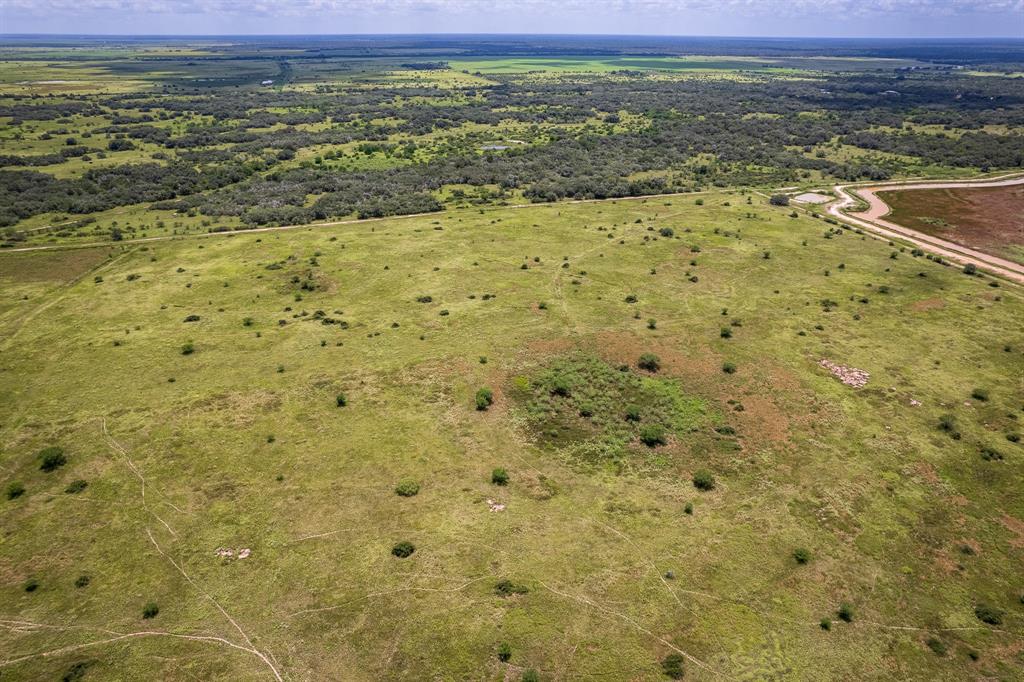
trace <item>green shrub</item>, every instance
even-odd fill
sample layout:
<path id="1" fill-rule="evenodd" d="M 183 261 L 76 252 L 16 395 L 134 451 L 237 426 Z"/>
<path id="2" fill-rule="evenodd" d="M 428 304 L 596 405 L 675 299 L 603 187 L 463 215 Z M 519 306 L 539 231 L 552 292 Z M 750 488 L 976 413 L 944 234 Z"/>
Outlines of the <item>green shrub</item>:
<path id="1" fill-rule="evenodd" d="M 23 484 L 17 481 L 14 481 L 9 484 L 6 489 L 6 495 L 8 500 L 12 500 L 17 498 L 24 494 L 25 488 Z"/>
<path id="2" fill-rule="evenodd" d="M 507 485 L 509 481 L 509 476 L 507 472 L 504 468 L 496 468 L 492 471 L 491 480 L 492 484 L 503 486 Z"/>
<path id="3" fill-rule="evenodd" d="M 407 541 L 401 541 L 394 545 L 391 551 L 392 555 L 399 558 L 406 558 L 412 555 L 415 551 L 415 546 L 411 543 Z"/>
<path id="4" fill-rule="evenodd" d="M 692 480 L 693 484 L 698 490 L 707 491 L 713 490 L 715 486 L 715 479 L 712 473 L 704 469 L 700 469 L 694 473 Z"/>
<path id="5" fill-rule="evenodd" d="M 639 422 L 641 418 L 640 408 L 635 405 L 630 405 L 626 407 L 624 416 L 627 421 L 635 422 Z"/>
<path id="6" fill-rule="evenodd" d="M 641 441 L 649 447 L 653 447 L 665 444 L 665 430 L 662 426 L 655 424 L 650 424 L 641 428 L 639 436 Z"/>
<path id="7" fill-rule="evenodd" d="M 182 345 L 181 350 L 181 355 L 192 355 L 195 351 L 195 347 L 193 341 L 188 341 Z"/>
<path id="8" fill-rule="evenodd" d="M 29 578 L 23 585 L 25 592 L 30 593 L 35 592 L 39 586 L 39 581 L 35 578 Z"/>
<path id="9" fill-rule="evenodd" d="M 736 373 L 737 368 L 735 364 L 727 361 L 723 363 L 722 368 L 723 373 L 732 374 Z"/>
<path id="10" fill-rule="evenodd" d="M 982 602 L 976 605 L 974 612 L 977 618 L 983 622 L 993 625 L 998 625 L 1002 624 L 1003 610 L 986 603 Z"/>
<path id="11" fill-rule="evenodd" d="M 694 511 L 694 507 L 692 503 L 693 502 L 687 502 L 684 507 L 684 513 L 688 515 L 692 515 Z"/>
<path id="12" fill-rule="evenodd" d="M 152 619 L 159 613 L 159 609 L 158 605 L 154 602 L 149 602 L 143 606 L 142 615 L 144 619 Z"/>
<path id="13" fill-rule="evenodd" d="M 720 337 L 724 339 L 728 339 L 732 337 L 732 331 L 730 327 L 722 327 L 720 331 Z"/>
<path id="14" fill-rule="evenodd" d="M 408 479 L 402 479 L 396 486 L 395 491 L 397 495 L 404 497 L 412 497 L 419 493 L 419 484 L 415 480 L 406 478 Z"/>
<path id="15" fill-rule="evenodd" d="M 684 665 L 685 661 L 684 657 L 680 654 L 676 653 L 672 653 L 663 658 L 661 664 L 663 674 L 671 679 L 678 680 L 683 679 L 685 673 L 685 669 Z"/>
<path id="16" fill-rule="evenodd" d="M 41 462 L 40 469 L 45 472 L 50 472 L 66 464 L 67 459 L 61 447 L 55 446 L 50 446 L 41 450 L 38 454 Z"/>
<path id="17" fill-rule="evenodd" d="M 509 661 L 512 655 L 512 651 L 510 646 L 507 642 L 503 642 L 498 645 L 497 652 L 497 656 L 500 661 L 505 662 Z"/>
<path id="18" fill-rule="evenodd" d="M 963 269 L 963 273 L 967 275 L 972 276 L 977 274 L 977 268 L 976 264 L 972 263 L 967 263 Z"/>
<path id="19" fill-rule="evenodd" d="M 580 416 L 587 418 L 593 417 L 594 411 L 594 407 L 593 403 L 588 402 L 581 404 L 578 411 L 579 411 Z"/>
<path id="20" fill-rule="evenodd" d="M 981 455 L 983 460 L 988 461 L 1000 461 L 1004 458 L 1002 453 L 995 449 L 987 446 L 981 447 Z"/>
<path id="21" fill-rule="evenodd" d="M 74 585 L 77 588 L 83 588 L 89 585 L 91 581 L 90 576 L 83 574 L 76 578 Z"/>
<path id="22" fill-rule="evenodd" d="M 525 670 L 520 678 L 522 682 L 540 682 L 540 677 L 538 673 L 535 669 L 530 668 Z"/>
<path id="23" fill-rule="evenodd" d="M 634 294 L 630 294 L 625 297 L 624 301 L 627 303 L 632 304 L 637 303 L 638 299 L 638 297 Z"/>
<path id="24" fill-rule="evenodd" d="M 947 647 L 941 640 L 933 636 L 926 639 L 926 644 L 937 656 L 944 656 L 947 652 Z"/>
<path id="25" fill-rule="evenodd" d="M 559 396 L 566 397 L 570 395 L 571 391 L 571 386 L 569 380 L 563 376 L 555 376 L 552 382 L 551 393 Z"/>
<path id="26" fill-rule="evenodd" d="M 772 194 L 769 200 L 769 203 L 774 206 L 789 206 L 789 197 L 784 194 Z"/>
<path id="27" fill-rule="evenodd" d="M 940 416 L 939 419 L 939 428 L 944 431 L 949 432 L 954 432 L 956 429 L 956 420 L 954 416 L 948 413 Z"/>
<path id="28" fill-rule="evenodd" d="M 972 398 L 979 401 L 984 402 L 988 401 L 989 397 L 989 394 L 987 390 L 982 388 L 974 388 L 971 394 Z"/>
<path id="29" fill-rule="evenodd" d="M 82 491 L 87 487 L 88 483 L 86 480 L 78 479 L 73 481 L 65 488 L 64 492 L 68 494 L 76 494 Z"/>
<path id="30" fill-rule="evenodd" d="M 793 557 L 798 564 L 805 564 L 809 562 L 811 557 L 810 551 L 805 548 L 801 547 L 793 550 Z"/>
<path id="31" fill-rule="evenodd" d="M 493 393 L 491 389 L 486 387 L 481 387 L 477 392 L 475 397 L 476 409 L 480 411 L 484 411 L 488 409 L 489 406 L 493 404 Z"/>
<path id="32" fill-rule="evenodd" d="M 647 326 L 648 329 L 655 330 L 657 327 L 657 322 L 655 319 L 651 318 L 652 319 L 648 319 Z"/>
<path id="33" fill-rule="evenodd" d="M 821 619 L 819 625 L 821 629 L 827 631 L 831 630 L 832 620 L 826 617 Z"/>
<path id="34" fill-rule="evenodd" d="M 837 615 L 839 619 L 847 623 L 853 622 L 854 615 L 853 606 L 846 602 L 842 602 L 837 611 Z"/>
<path id="35" fill-rule="evenodd" d="M 672 228 L 664 227 L 659 230 L 659 234 L 663 237 L 670 238 L 674 236 L 674 232 Z"/>
<path id="36" fill-rule="evenodd" d="M 637 361 L 637 366 L 645 370 L 652 372 L 657 372 L 660 368 L 660 358 L 655 354 L 647 352 L 642 354 Z"/>
<path id="37" fill-rule="evenodd" d="M 508 579 L 504 579 L 495 584 L 494 593 L 499 596 L 505 597 L 517 594 L 525 594 L 529 592 L 529 589 L 525 586 L 517 584 Z"/>
<path id="38" fill-rule="evenodd" d="M 347 396 L 343 393 L 339 393 L 336 397 L 336 407 L 345 407 L 347 404 Z"/>

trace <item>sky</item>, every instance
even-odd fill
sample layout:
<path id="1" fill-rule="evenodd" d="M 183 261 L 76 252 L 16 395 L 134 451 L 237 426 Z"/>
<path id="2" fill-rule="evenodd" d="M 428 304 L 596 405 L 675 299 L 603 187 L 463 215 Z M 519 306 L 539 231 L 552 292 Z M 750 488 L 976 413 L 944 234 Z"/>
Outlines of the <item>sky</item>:
<path id="1" fill-rule="evenodd" d="M 0 0 L 0 33 L 139 34 L 207 35 L 270 34 L 438 33 L 514 33 L 763 36 L 910 37 L 1024 37 L 1024 0 Z"/>

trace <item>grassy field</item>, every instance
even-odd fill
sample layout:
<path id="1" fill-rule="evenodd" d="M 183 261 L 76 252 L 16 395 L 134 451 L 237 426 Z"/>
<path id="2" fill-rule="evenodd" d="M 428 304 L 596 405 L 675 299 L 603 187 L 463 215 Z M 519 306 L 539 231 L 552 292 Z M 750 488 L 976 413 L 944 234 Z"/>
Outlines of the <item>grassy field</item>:
<path id="1" fill-rule="evenodd" d="M 541 679 L 664 679 L 666 657 L 680 656 L 686 679 L 1020 679 L 1024 641 L 1024 501 L 1020 494 L 1024 408 L 1024 298 L 1019 290 L 954 268 L 739 192 L 665 198 L 446 211 L 427 217 L 0 255 L 0 478 L 6 494 L 0 501 L 0 679 L 519 679 L 532 668 Z M 821 361 L 867 371 L 865 387 L 845 385 Z"/>

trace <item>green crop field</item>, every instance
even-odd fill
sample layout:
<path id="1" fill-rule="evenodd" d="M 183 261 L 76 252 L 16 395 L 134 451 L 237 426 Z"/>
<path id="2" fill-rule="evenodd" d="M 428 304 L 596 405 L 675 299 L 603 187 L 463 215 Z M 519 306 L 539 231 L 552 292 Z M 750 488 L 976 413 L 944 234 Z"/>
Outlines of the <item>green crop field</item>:
<path id="1" fill-rule="evenodd" d="M 2 679 L 53 679 L 84 672 L 86 679 L 508 679 L 532 668 L 544 679 L 659 679 L 677 654 L 688 679 L 1016 678 L 1021 646 L 1022 456 L 1024 300 L 1020 292 L 811 217 L 793 217 L 755 193 L 712 194 L 698 204 L 690 197 L 441 212 L 434 216 L 53 251 L 0 254 L 3 430 Z M 870 373 L 862 388 L 844 384 L 821 361 Z"/>

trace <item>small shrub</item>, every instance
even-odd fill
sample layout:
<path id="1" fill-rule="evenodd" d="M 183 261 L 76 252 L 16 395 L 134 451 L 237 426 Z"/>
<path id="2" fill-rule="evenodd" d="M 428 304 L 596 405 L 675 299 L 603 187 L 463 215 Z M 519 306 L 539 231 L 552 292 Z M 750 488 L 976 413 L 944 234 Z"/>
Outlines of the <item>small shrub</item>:
<path id="1" fill-rule="evenodd" d="M 497 656 L 500 661 L 505 662 L 509 661 L 512 655 L 512 651 L 510 646 L 507 642 L 503 642 L 498 645 L 497 652 Z"/>
<path id="2" fill-rule="evenodd" d="M 831 630 L 832 620 L 826 617 L 821 619 L 819 626 L 822 630 L 827 631 Z"/>
<path id="3" fill-rule="evenodd" d="M 977 268 L 976 264 L 972 263 L 967 263 L 963 269 L 963 273 L 969 276 L 973 276 L 977 274 Z"/>
<path id="4" fill-rule="evenodd" d="M 638 299 L 636 295 L 632 294 L 630 294 L 625 297 L 624 301 L 627 303 L 632 304 L 637 303 Z"/>
<path id="5" fill-rule="evenodd" d="M 659 425 L 654 424 L 641 427 L 639 438 L 647 447 L 653 447 L 665 444 L 665 429 Z"/>
<path id="6" fill-rule="evenodd" d="M 143 608 L 142 615 L 144 619 L 151 619 L 155 617 L 159 613 L 159 609 L 158 605 L 154 602 L 148 602 Z"/>
<path id="7" fill-rule="evenodd" d="M 86 480 L 78 479 L 73 481 L 65 488 L 64 492 L 68 494 L 76 494 L 85 490 L 88 484 Z"/>
<path id="8" fill-rule="evenodd" d="M 684 679 L 685 669 L 684 665 L 685 661 L 684 657 L 680 654 L 676 653 L 672 653 L 663 658 L 661 665 L 663 674 L 671 679 L 678 680 Z"/>
<path id="9" fill-rule="evenodd" d="M 558 396 L 565 397 L 569 396 L 571 392 L 571 387 L 567 378 L 563 376 L 557 376 L 553 379 L 551 393 Z"/>
<path id="10" fill-rule="evenodd" d="M 28 593 L 35 592 L 39 586 L 39 581 L 35 578 L 29 578 L 24 584 L 24 591 Z"/>
<path id="11" fill-rule="evenodd" d="M 793 553 L 793 557 L 798 564 L 805 564 L 809 562 L 811 557 L 810 551 L 805 548 L 801 547 L 794 550 Z"/>
<path id="12" fill-rule="evenodd" d="M 641 418 L 640 408 L 635 405 L 630 405 L 626 407 L 624 418 L 628 421 L 635 422 L 639 422 Z"/>
<path id="13" fill-rule="evenodd" d="M 1000 609 L 989 604 L 983 602 L 977 604 L 974 610 L 976 617 L 983 622 L 992 625 L 998 625 L 1002 624 L 1003 611 Z"/>
<path id="14" fill-rule="evenodd" d="M 339 393 L 336 397 L 336 407 L 345 407 L 347 404 L 347 396 L 343 393 Z"/>
<path id="15" fill-rule="evenodd" d="M 500 467 L 495 469 L 492 471 L 491 480 L 492 484 L 503 486 L 507 485 L 509 481 L 509 475 L 505 469 Z"/>
<path id="16" fill-rule="evenodd" d="M 789 196 L 782 194 L 774 194 L 769 198 L 769 203 L 774 206 L 789 206 Z"/>
<path id="17" fill-rule="evenodd" d="M 854 615 L 853 606 L 846 602 L 842 602 L 837 611 L 837 615 L 839 619 L 847 623 L 852 622 Z"/>
<path id="18" fill-rule="evenodd" d="M 940 416 L 939 419 L 939 428 L 944 431 L 949 432 L 954 432 L 956 429 L 956 420 L 954 416 L 948 413 Z"/>
<path id="19" fill-rule="evenodd" d="M 944 656 L 947 652 L 947 647 L 941 640 L 933 636 L 926 639 L 926 644 L 937 656 Z"/>
<path id="20" fill-rule="evenodd" d="M 986 446 L 981 448 L 981 455 L 983 460 L 988 461 L 1000 461 L 1004 458 L 1002 453 L 990 447 Z"/>
<path id="21" fill-rule="evenodd" d="M 74 586 L 80 589 L 85 587 L 89 585 L 91 581 L 90 577 L 88 575 L 82 574 L 75 579 Z"/>
<path id="22" fill-rule="evenodd" d="M 982 388 L 974 388 L 971 394 L 971 397 L 976 400 L 983 402 L 987 402 L 989 398 L 989 394 L 987 390 Z"/>
<path id="23" fill-rule="evenodd" d="M 66 464 L 67 459 L 61 447 L 55 446 L 50 446 L 45 448 L 38 453 L 41 462 L 40 469 L 45 472 L 50 472 Z"/>
<path id="24" fill-rule="evenodd" d="M 529 590 L 526 586 L 517 584 L 507 579 L 497 582 L 494 589 L 495 594 L 499 596 L 505 597 L 517 594 L 525 594 L 529 592 Z"/>
<path id="25" fill-rule="evenodd" d="M 415 546 L 411 543 L 407 541 L 401 541 L 394 545 L 391 551 L 392 555 L 399 558 L 406 558 L 412 555 L 415 551 Z"/>
<path id="26" fill-rule="evenodd" d="M 735 364 L 727 361 L 723 363 L 722 368 L 723 373 L 732 374 L 736 373 L 737 368 Z"/>
<path id="27" fill-rule="evenodd" d="M 652 318 L 648 320 L 647 324 L 647 328 L 653 330 L 657 329 L 657 323 L 655 319 Z"/>
<path id="28" fill-rule="evenodd" d="M 402 479 L 396 486 L 395 491 L 397 495 L 404 497 L 411 497 L 416 495 L 419 490 L 419 483 L 412 479 Z"/>
<path id="29" fill-rule="evenodd" d="M 195 351 L 194 343 L 191 340 L 183 344 L 180 351 L 182 355 L 192 355 Z"/>
<path id="30" fill-rule="evenodd" d="M 476 407 L 477 411 L 483 411 L 487 410 L 489 406 L 493 404 L 493 393 L 491 389 L 487 387 L 482 387 L 477 392 L 475 397 Z"/>
<path id="31" fill-rule="evenodd" d="M 722 327 L 720 331 L 720 337 L 724 339 L 728 339 L 732 337 L 732 331 L 730 327 Z"/>
<path id="32" fill-rule="evenodd" d="M 715 479 L 712 473 L 705 469 L 701 469 L 694 473 L 692 480 L 694 487 L 702 491 L 709 491 L 714 489 L 715 485 Z"/>
<path id="33" fill-rule="evenodd" d="M 6 489 L 6 495 L 8 500 L 13 500 L 23 495 L 25 491 L 25 486 L 21 483 L 16 481 L 9 484 Z"/>
<path id="34" fill-rule="evenodd" d="M 692 503 L 691 502 L 687 502 L 684 507 L 684 513 L 688 515 L 692 515 L 694 511 L 694 507 Z"/>
<path id="35" fill-rule="evenodd" d="M 201 319 L 199 315 L 193 314 L 191 314 L 186 317 L 185 317 L 183 321 L 187 323 L 199 321 Z"/>
<path id="36" fill-rule="evenodd" d="M 521 677 L 521 682 L 540 682 L 540 677 L 538 673 L 535 669 L 530 668 L 524 671 Z"/>
<path id="37" fill-rule="evenodd" d="M 672 228 L 664 227 L 659 230 L 659 235 L 665 238 L 670 238 L 674 236 L 674 232 Z"/>
<path id="38" fill-rule="evenodd" d="M 642 369 L 652 372 L 657 372 L 660 368 L 660 359 L 657 355 L 647 352 L 649 353 L 643 353 L 639 358 L 637 362 L 637 366 Z"/>

